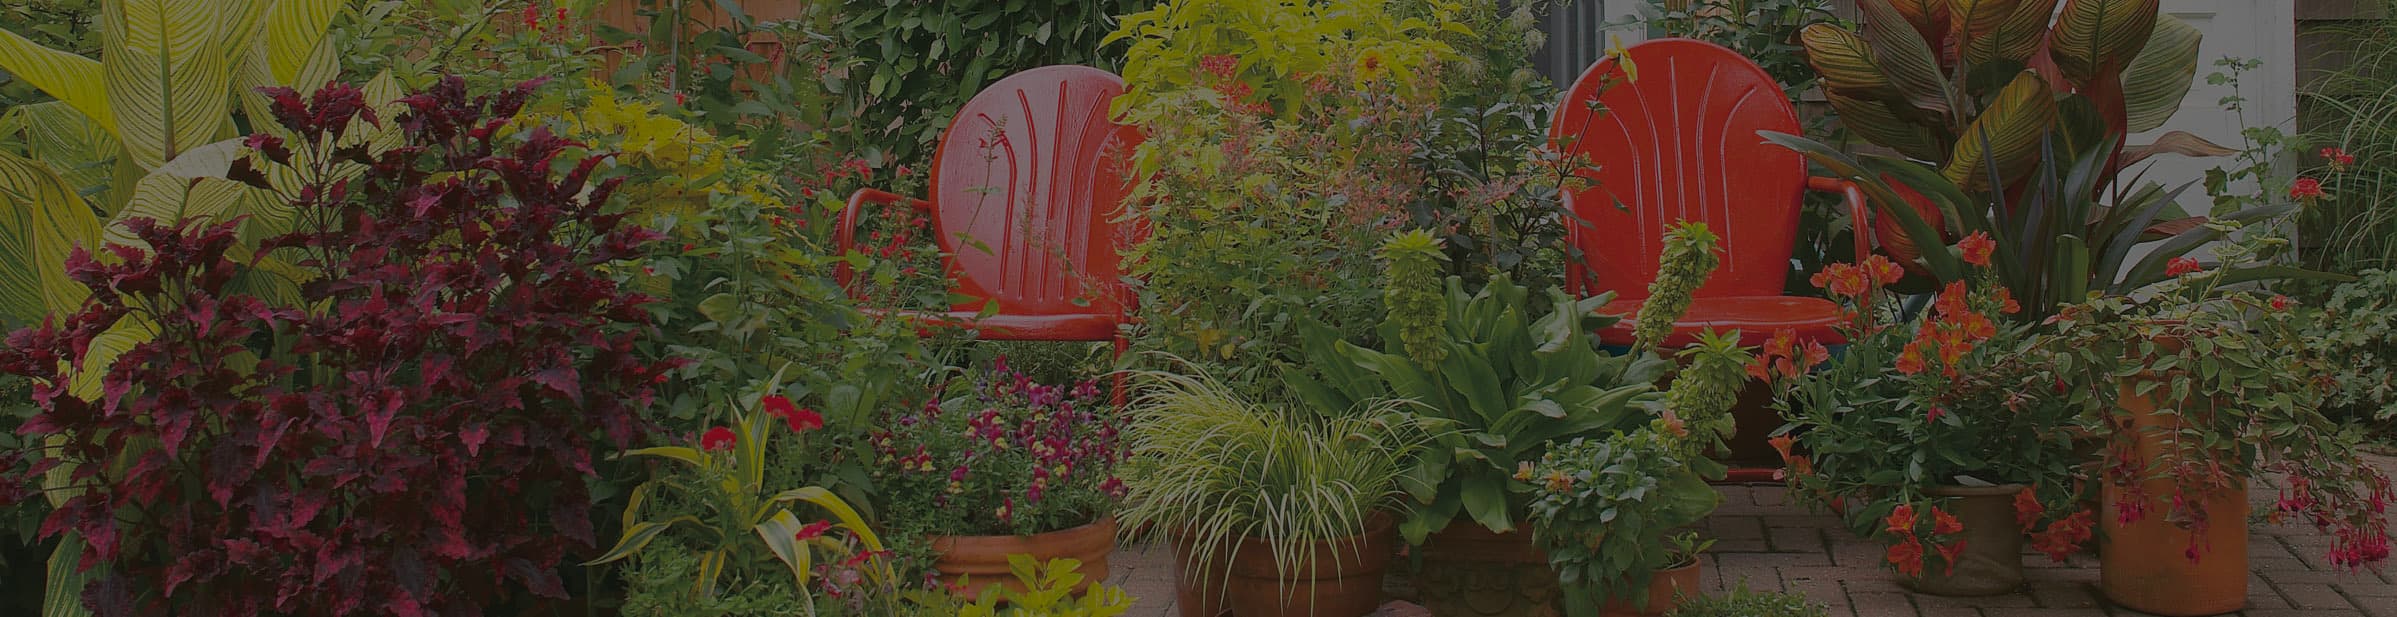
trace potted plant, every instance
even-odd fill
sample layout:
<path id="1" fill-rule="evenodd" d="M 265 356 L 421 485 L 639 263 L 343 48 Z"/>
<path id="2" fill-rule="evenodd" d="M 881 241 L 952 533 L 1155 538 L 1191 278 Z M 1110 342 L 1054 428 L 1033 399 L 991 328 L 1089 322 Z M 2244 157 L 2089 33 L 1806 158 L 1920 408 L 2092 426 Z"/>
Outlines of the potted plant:
<path id="1" fill-rule="evenodd" d="M 1420 440 L 1400 421 L 1385 416 L 1390 405 L 1333 416 L 1302 407 L 1270 407 L 1256 403 L 1209 376 L 1148 372 L 1137 374 L 1145 388 L 1133 406 L 1124 481 L 1129 491 L 1120 519 L 1133 536 L 1162 539 L 1174 546 L 1179 611 L 1186 617 L 1311 615 L 1318 617 L 1359 617 L 1380 606 L 1383 574 L 1395 548 L 1395 528 L 1405 494 L 1400 485 L 1404 462 Z"/>
<path id="2" fill-rule="evenodd" d="M 1701 582 L 1699 553 L 1711 544 L 1686 528 L 1701 522 L 1722 501 L 1719 493 L 1706 483 L 1708 469 L 1720 474 L 1721 465 L 1696 455 L 1689 446 L 1666 431 L 1642 429 L 1597 439 L 1578 439 L 1551 448 L 1538 465 L 1521 475 L 1539 483 L 1542 491 L 1530 506 L 1534 535 L 1564 584 L 1565 613 L 1573 617 L 1661 615 L 1673 610 L 1682 595 L 1699 595 Z"/>
<path id="3" fill-rule="evenodd" d="M 1124 489 L 1113 468 L 1124 457 L 1120 416 L 1093 381 L 1061 386 L 1042 384 L 1012 369 L 1003 356 L 969 380 L 952 381 L 968 388 L 951 399 L 888 416 L 869 438 L 879 466 L 875 476 L 885 503 L 882 510 L 896 537 L 923 538 L 930 568 L 966 598 L 979 597 L 984 587 L 1002 583 L 1021 593 L 1021 583 L 1011 578 L 1010 555 L 1028 555 L 1042 562 L 1063 558 L 1076 560 L 1089 581 L 1105 580 L 1117 530 L 1113 513 Z"/>
<path id="4" fill-rule="evenodd" d="M 2051 379 L 2022 354 L 2028 329 L 2005 321 L 2021 308 L 1988 268 L 1993 242 L 1978 231 L 1961 241 L 1961 259 L 1982 275 L 1945 285 L 1923 319 L 1901 323 L 1897 301 L 1883 289 L 1903 276 L 1898 265 L 1876 254 L 1861 264 L 1832 264 L 1813 281 L 1855 309 L 1855 321 L 1841 328 L 1849 344 L 1835 361 L 1821 344 L 1797 345 L 1793 337 L 1777 334 L 1749 370 L 1778 387 L 1775 405 L 1790 421 L 1773 441 L 1795 472 L 1788 477 L 1794 498 L 1841 513 L 1855 533 L 1890 544 L 1886 560 L 1910 589 L 1940 595 L 1990 595 L 2014 591 L 2022 584 L 2021 546 L 2025 528 L 2051 512 L 2068 517 L 2074 508 L 2042 505 L 2074 503 L 2072 477 L 2083 458 L 2071 430 L 2073 411 L 2052 396 Z M 2060 561 L 2078 542 L 2046 541 Z M 2086 528 L 2067 524 L 2052 533 Z"/>
<path id="5" fill-rule="evenodd" d="M 1441 244 L 1426 231 L 1399 233 L 1382 248 L 1388 269 L 1384 299 L 1389 314 L 1380 327 L 1381 351 L 1359 347 L 1329 327 L 1311 323 L 1304 326 L 1306 356 L 1324 378 L 1290 375 L 1291 389 L 1319 410 L 1344 411 L 1372 401 L 1400 399 L 1431 442 L 1407 463 L 1402 481 L 1414 504 L 1399 524 L 1400 535 L 1423 556 L 1414 583 L 1422 603 L 1435 612 L 1472 610 L 1479 614 L 1516 614 L 1552 603 L 1556 597 L 1555 575 L 1527 533 L 1518 533 L 1537 486 L 1513 478 L 1519 468 L 1537 463 L 1553 442 L 1606 435 L 1609 431 L 1646 425 L 1645 406 L 1663 399 L 1653 386 L 1668 365 L 1652 355 L 1628 356 L 1600 352 L 1591 333 L 1618 320 L 1594 311 L 1614 297 L 1610 293 L 1578 301 L 1553 287 L 1540 296 L 1501 273 L 1476 292 L 1467 292 L 1460 277 L 1440 278 Z"/>
<path id="6" fill-rule="evenodd" d="M 2287 474 L 2286 486 L 2267 520 L 2310 522 L 2335 537 L 2326 557 L 2342 567 L 2378 564 L 2390 554 L 2384 509 L 2393 493 L 2386 476 L 2357 457 L 2363 432 L 2323 417 L 2323 367 L 2303 353 L 2290 299 L 2242 284 L 2242 273 L 2267 266 L 2289 243 L 2268 225 L 2239 229 L 2241 241 L 2215 247 L 2223 262 L 2212 269 L 2184 257 L 2170 263 L 2167 280 L 2135 295 L 2103 298 L 2063 309 L 2040 348 L 2070 400 L 2084 412 L 2084 428 L 2103 438 L 2101 584 L 2108 598 L 2120 605 L 2162 615 L 2200 615 L 2235 611 L 2244 605 L 2248 583 L 2246 479 L 2264 473 Z"/>

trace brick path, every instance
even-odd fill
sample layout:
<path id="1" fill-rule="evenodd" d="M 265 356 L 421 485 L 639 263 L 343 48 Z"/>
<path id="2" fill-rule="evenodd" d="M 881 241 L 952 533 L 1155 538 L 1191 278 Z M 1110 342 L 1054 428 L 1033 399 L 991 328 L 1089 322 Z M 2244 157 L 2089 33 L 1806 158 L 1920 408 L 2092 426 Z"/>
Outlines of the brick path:
<path id="1" fill-rule="evenodd" d="M 2037 553 L 2026 553 L 2026 586 L 2019 593 L 1981 598 L 1949 598 L 1908 593 L 1881 566 L 1883 546 L 1856 538 L 1833 517 L 1783 503 L 1783 488 L 1776 486 L 1724 486 L 1725 502 L 1705 526 L 1717 542 L 1707 558 L 1706 577 L 1710 591 L 1745 580 L 1751 588 L 1792 591 L 1831 608 L 1833 617 L 2086 617 L 2146 615 L 2139 612 L 2108 605 L 2097 590 L 2098 573 L 2094 557 L 2080 554 L 2060 565 Z M 2397 617 L 2397 571 L 2346 573 L 2327 565 L 2323 555 L 2331 540 L 2308 526 L 2257 526 L 2251 529 L 2250 546 L 2252 570 L 2246 617 Z M 1169 551 L 1161 547 L 1125 547 L 1112 561 L 1111 581 L 1139 600 L 1131 617 L 1174 617 Z M 2260 512 L 2269 507 L 2275 490 L 2258 481 L 2250 492 Z M 2397 467 L 2384 458 L 2382 468 Z"/>

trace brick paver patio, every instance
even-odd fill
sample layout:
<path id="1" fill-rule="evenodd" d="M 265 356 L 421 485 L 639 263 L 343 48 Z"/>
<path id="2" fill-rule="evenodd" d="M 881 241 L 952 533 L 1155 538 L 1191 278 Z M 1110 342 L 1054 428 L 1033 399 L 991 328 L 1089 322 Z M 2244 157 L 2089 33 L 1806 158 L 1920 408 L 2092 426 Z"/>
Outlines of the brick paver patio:
<path id="1" fill-rule="evenodd" d="M 2086 617 L 2147 615 L 2108 604 L 2097 591 L 2098 564 L 2092 555 L 2077 555 L 2060 565 L 2037 553 L 2026 553 L 2026 586 L 2015 594 L 1976 598 L 1947 598 L 1906 592 L 1881 565 L 1883 547 L 1854 537 L 1832 517 L 1784 503 L 1784 488 L 1777 486 L 1722 486 L 1725 502 L 1709 521 L 1706 528 L 1718 541 L 1707 558 L 1706 577 L 1710 591 L 1745 580 L 1751 588 L 1799 592 L 1811 601 L 1829 606 L 1834 617 Z M 2252 526 L 2250 541 L 2252 571 L 2245 617 L 2397 617 L 2397 571 L 2346 573 L 2327 564 L 2323 555 L 2332 539 L 2307 526 Z M 1169 551 L 1162 547 L 1126 547 L 1112 561 L 1111 580 L 1139 600 L 1132 617 L 1174 617 Z M 2249 491 L 2260 512 L 2268 508 L 2276 492 L 2260 481 Z M 2389 459 L 2381 459 L 2382 469 L 2397 467 Z"/>

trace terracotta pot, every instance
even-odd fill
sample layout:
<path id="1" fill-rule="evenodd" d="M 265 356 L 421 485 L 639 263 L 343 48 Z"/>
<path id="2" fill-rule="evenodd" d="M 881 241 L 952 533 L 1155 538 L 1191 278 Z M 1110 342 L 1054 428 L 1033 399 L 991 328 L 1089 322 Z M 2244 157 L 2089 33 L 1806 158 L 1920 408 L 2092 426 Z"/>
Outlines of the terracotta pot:
<path id="1" fill-rule="evenodd" d="M 2203 553 L 2194 563 L 2185 555 L 2193 534 L 2166 520 L 2167 498 L 2175 489 L 2169 477 L 2144 481 L 2140 492 L 2149 500 L 2147 517 L 2125 526 L 2112 514 L 2129 492 L 2111 483 L 2103 489 L 2101 509 L 2101 587 L 2108 599 L 2121 606 L 2153 614 L 2177 617 L 2223 614 L 2240 610 L 2245 604 L 2249 579 L 2247 518 L 2250 512 L 2243 478 L 2235 479 L 2230 488 L 2198 499 L 2209 523 L 2202 538 L 2195 538 Z M 2137 460 L 2152 461 L 2172 446 L 2184 421 L 2178 416 L 2158 416 L 2156 396 L 2135 394 L 2136 378 L 2121 385 L 2120 404 L 2130 417 Z"/>
<path id="2" fill-rule="evenodd" d="M 1646 602 L 1638 607 L 1623 599 L 1610 600 L 1604 610 L 1604 617 L 1654 617 L 1663 615 L 1678 607 L 1684 594 L 1695 597 L 1703 594 L 1701 561 L 1693 560 L 1686 565 L 1656 572 L 1648 586 Z"/>
<path id="3" fill-rule="evenodd" d="M 1931 496 L 1953 498 L 1945 509 L 1964 526 L 1958 538 L 1966 544 L 1951 568 L 1944 565 L 1927 565 L 1922 576 L 1900 579 L 1902 584 L 1919 592 L 1947 596 L 1984 596 L 2014 592 L 2023 584 L 2021 547 L 2024 533 L 2017 520 L 2012 501 L 2026 487 L 2010 484 L 1990 487 L 1938 486 L 1925 491 Z"/>
<path id="4" fill-rule="evenodd" d="M 1185 617 L 1217 617 L 1227 612 L 1234 617 L 1360 617 L 1374 612 L 1382 604 L 1383 574 L 1396 548 L 1395 528 L 1390 517 L 1379 514 L 1369 521 L 1363 535 L 1315 543 L 1301 549 L 1315 558 L 1307 564 L 1276 564 L 1271 546 L 1265 540 L 1243 537 L 1218 553 L 1213 563 L 1193 564 L 1192 546 L 1177 540 L 1176 578 L 1179 614 Z M 1224 581 L 1219 585 L 1209 583 L 1218 577 Z"/>
<path id="5" fill-rule="evenodd" d="M 1419 549 L 1422 564 L 1412 583 L 1421 603 L 1435 615 L 1467 617 L 1556 617 L 1562 614 L 1558 601 L 1561 596 L 1557 576 L 1526 530 L 1495 534 L 1478 524 L 1462 519 L 1450 523 L 1444 530 L 1430 535 Z"/>
<path id="6" fill-rule="evenodd" d="M 963 597 L 978 597 L 984 588 L 998 583 L 1019 592 L 1025 588 L 1010 572 L 1009 555 L 1027 554 L 1043 563 L 1055 558 L 1071 558 L 1082 562 L 1078 572 L 1086 578 L 1074 589 L 1077 593 L 1095 582 L 1107 580 L 1110 556 L 1115 547 L 1116 521 L 1110 516 L 1087 525 L 1059 531 L 1023 536 L 935 536 L 928 538 L 932 549 L 938 556 L 934 567 L 942 584 L 955 584 L 963 579 Z"/>

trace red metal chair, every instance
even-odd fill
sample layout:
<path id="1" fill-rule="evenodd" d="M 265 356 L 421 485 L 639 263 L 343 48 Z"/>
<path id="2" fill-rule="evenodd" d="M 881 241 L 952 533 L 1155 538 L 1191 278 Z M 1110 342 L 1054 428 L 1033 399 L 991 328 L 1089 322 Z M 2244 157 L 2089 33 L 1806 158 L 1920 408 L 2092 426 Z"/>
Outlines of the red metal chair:
<path id="1" fill-rule="evenodd" d="M 1119 352 L 1126 343 L 1118 333 L 1133 300 L 1120 279 L 1119 250 L 1135 240 L 1135 228 L 1117 220 L 1130 187 L 1130 155 L 1143 138 L 1136 129 L 1110 121 L 1109 104 L 1125 90 L 1122 78 L 1101 69 L 1080 66 L 1049 66 L 1021 72 L 994 83 L 964 105 L 941 137 L 932 169 L 930 200 L 904 199 L 904 203 L 929 217 L 957 293 L 966 298 L 943 310 L 901 311 L 915 318 L 975 328 L 984 340 L 1115 341 Z M 902 196 L 866 188 L 855 193 L 840 218 L 837 240 L 843 253 L 853 250 L 858 214 L 869 206 L 901 203 Z M 843 266 L 835 274 L 846 289 L 852 274 Z M 995 302 L 995 313 L 984 316 L 984 307 Z"/>
<path id="2" fill-rule="evenodd" d="M 1560 152 L 1584 157 L 1597 167 L 1580 173 L 1592 186 L 1565 194 L 1565 204 L 1589 225 L 1572 223 L 1566 242 L 1582 251 L 1586 263 L 1568 264 L 1568 289 L 1584 297 L 1612 289 L 1620 298 L 1600 310 L 1628 318 L 1598 334 L 1609 345 L 1631 345 L 1633 320 L 1656 274 L 1666 226 L 1685 219 L 1704 222 L 1722 237 L 1723 263 L 1663 344 L 1667 349 L 1687 346 L 1699 331 L 1740 329 L 1744 344 L 1759 345 L 1778 330 L 1791 330 L 1803 340 L 1840 343 L 1841 308 L 1830 300 L 1783 295 L 1805 190 L 1840 192 L 1859 221 L 1866 221 L 1862 193 L 1846 181 L 1809 177 L 1805 160 L 1793 151 L 1764 142 L 1758 131 L 1802 133 L 1797 115 L 1777 83 L 1758 66 L 1733 51 L 1702 41 L 1664 38 L 1628 48 L 1639 79 L 1629 82 L 1613 57 L 1595 64 L 1573 85 L 1552 123 L 1549 137 Z M 1858 234 L 1858 259 L 1868 250 L 1866 235 Z"/>

